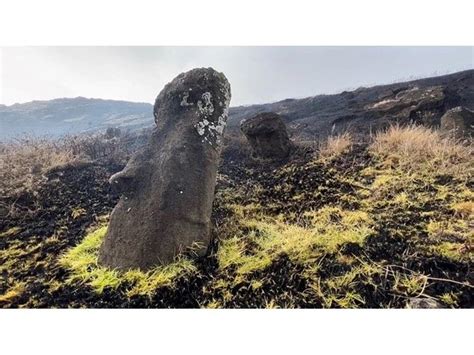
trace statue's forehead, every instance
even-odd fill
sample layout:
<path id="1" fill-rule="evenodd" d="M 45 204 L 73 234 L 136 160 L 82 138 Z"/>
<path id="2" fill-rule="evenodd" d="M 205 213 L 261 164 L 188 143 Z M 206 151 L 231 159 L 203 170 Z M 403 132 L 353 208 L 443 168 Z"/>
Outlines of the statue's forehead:
<path id="1" fill-rule="evenodd" d="M 168 94 L 173 95 L 186 93 L 191 96 L 200 96 L 207 92 L 212 93 L 213 97 L 222 96 L 226 96 L 230 90 L 230 86 L 226 78 L 222 75 L 215 71 L 209 72 L 205 71 L 202 75 L 194 74 L 196 75 L 180 75 L 163 89 L 159 96 L 161 99 L 168 95 Z"/>

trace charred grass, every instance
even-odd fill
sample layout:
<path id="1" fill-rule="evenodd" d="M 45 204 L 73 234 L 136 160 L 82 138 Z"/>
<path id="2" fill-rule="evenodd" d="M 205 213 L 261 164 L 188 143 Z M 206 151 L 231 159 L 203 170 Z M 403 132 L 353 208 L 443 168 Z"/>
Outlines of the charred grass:
<path id="1" fill-rule="evenodd" d="M 33 207 L 26 207 L 23 213 L 1 219 L 0 234 L 0 304 L 4 307 L 123 307 L 294 308 L 404 308 L 412 298 L 435 300 L 444 307 L 473 307 L 473 221 L 472 146 L 441 137 L 435 132 L 419 127 L 394 127 L 373 137 L 370 142 L 347 142 L 347 137 L 336 137 L 323 146 L 321 153 L 299 148 L 287 162 L 263 165 L 245 158 L 245 150 L 235 149 L 225 153 L 220 169 L 213 214 L 214 240 L 206 257 L 184 256 L 168 267 L 158 267 L 146 273 L 134 270 L 121 274 L 97 266 L 97 251 L 106 228 L 107 218 L 117 199 L 108 189 L 107 178 L 111 173 L 120 169 L 120 165 L 102 162 L 78 167 L 68 166 L 49 175 L 35 194 Z"/>

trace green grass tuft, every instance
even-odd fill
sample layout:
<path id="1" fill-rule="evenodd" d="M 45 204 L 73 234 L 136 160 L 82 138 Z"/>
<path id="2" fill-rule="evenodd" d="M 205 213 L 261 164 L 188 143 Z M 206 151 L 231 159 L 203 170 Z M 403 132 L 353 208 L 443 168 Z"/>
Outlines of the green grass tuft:
<path id="1" fill-rule="evenodd" d="M 162 266 L 158 266 L 146 272 L 135 269 L 122 273 L 118 271 L 103 267 L 98 264 L 98 255 L 100 247 L 107 231 L 107 226 L 102 226 L 86 235 L 82 242 L 67 252 L 60 260 L 60 264 L 70 272 L 67 283 L 83 283 L 92 287 L 96 292 L 100 294 L 107 288 L 117 289 L 121 285 L 127 285 L 127 295 L 130 297 L 137 295 L 144 295 L 151 296 L 159 287 L 168 286 L 172 286 L 175 280 L 182 275 L 195 272 L 196 268 L 190 260 L 184 258 L 180 258 L 168 265 Z"/>

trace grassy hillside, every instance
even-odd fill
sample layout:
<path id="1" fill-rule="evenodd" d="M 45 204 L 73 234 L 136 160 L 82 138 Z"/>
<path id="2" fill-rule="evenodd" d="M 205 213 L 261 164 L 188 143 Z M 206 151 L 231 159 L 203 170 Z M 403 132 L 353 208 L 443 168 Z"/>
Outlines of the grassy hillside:
<path id="1" fill-rule="evenodd" d="M 385 131 L 357 142 L 348 134 L 330 137 L 324 143 L 312 146 L 300 146 L 286 163 L 279 165 L 264 164 L 246 159 L 246 144 L 233 140 L 229 141 L 220 167 L 213 213 L 214 242 L 206 257 L 198 258 L 190 251 L 168 266 L 156 268 L 146 273 L 136 270 L 120 273 L 97 266 L 98 249 L 107 227 L 108 215 L 118 199 L 109 189 L 107 179 L 112 173 L 121 169 L 128 153 L 115 149 L 93 156 L 81 149 L 75 151 L 66 149 L 70 144 L 66 142 L 61 151 L 70 151 L 67 155 L 55 156 L 50 146 L 41 153 L 41 148 L 52 142 L 31 142 L 16 146 L 2 146 L 2 163 L 21 167 L 22 171 L 3 170 L 0 223 L 0 306 L 5 307 L 235 307 L 282 308 L 294 307 L 353 308 L 414 307 L 422 301 L 444 307 L 474 307 L 472 266 L 474 259 L 474 205 L 472 143 L 453 140 L 427 128 L 394 126 Z"/>

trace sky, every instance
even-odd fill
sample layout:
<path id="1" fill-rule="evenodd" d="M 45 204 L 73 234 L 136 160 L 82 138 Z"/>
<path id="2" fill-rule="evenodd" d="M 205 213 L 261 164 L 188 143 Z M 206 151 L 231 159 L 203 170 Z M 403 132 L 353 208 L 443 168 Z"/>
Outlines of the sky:
<path id="1" fill-rule="evenodd" d="M 212 67 L 226 75 L 231 84 L 232 92 L 231 106 L 271 102 L 289 98 L 298 98 L 323 94 L 329 94 L 355 89 L 361 86 L 369 86 L 444 74 L 474 68 L 474 47 L 322 47 L 318 46 L 298 47 L 105 47 L 0 47 L 0 104 L 8 105 L 36 100 L 47 100 L 57 98 L 78 96 L 152 103 L 164 85 L 180 73 L 196 67 Z"/>

